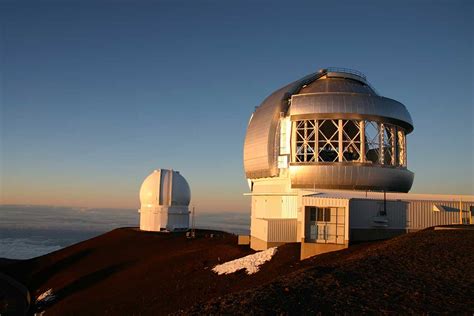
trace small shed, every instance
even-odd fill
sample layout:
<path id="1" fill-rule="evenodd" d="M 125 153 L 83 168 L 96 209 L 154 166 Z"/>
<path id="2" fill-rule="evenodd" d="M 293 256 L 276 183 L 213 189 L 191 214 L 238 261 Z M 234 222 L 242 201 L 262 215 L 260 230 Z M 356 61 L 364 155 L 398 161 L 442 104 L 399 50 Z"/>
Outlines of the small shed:
<path id="1" fill-rule="evenodd" d="M 347 247 L 350 242 L 366 241 L 390 238 L 404 233 L 417 231 L 431 226 L 457 224 L 472 224 L 474 215 L 474 196 L 429 195 L 398 193 L 390 193 L 351 191 L 324 191 L 305 194 L 300 197 L 301 201 L 298 217 L 299 226 L 297 239 L 302 242 L 302 257 L 307 257 L 314 254 L 337 250 Z"/>

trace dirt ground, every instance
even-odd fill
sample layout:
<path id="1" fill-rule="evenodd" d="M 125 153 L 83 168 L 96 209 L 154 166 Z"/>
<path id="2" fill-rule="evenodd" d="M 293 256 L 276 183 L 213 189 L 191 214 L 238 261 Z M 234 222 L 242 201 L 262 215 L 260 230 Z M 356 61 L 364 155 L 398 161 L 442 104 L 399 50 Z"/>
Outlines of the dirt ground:
<path id="1" fill-rule="evenodd" d="M 143 232 L 132 229 L 119 229 L 47 255 L 30 260 L 15 262 L 0 269 L 28 287 L 33 300 L 41 293 L 52 288 L 58 299 L 49 306 L 45 306 L 47 315 L 98 315 L 167 314 L 188 308 L 196 304 L 202 304 L 213 298 L 258 286 L 304 266 L 299 260 L 299 245 L 292 244 L 281 247 L 270 264 L 265 265 L 259 273 L 250 276 L 242 271 L 229 275 L 219 276 L 210 270 L 216 265 L 253 253 L 248 246 L 237 246 L 237 236 L 221 232 L 197 231 L 197 239 L 187 239 L 183 233 L 170 234 Z"/>
<path id="2" fill-rule="evenodd" d="M 474 314 L 474 230 L 464 231 L 445 230 L 441 231 L 427 230 L 402 236 L 387 241 L 318 256 L 306 261 L 311 262 L 309 267 L 279 278 L 268 284 L 213 300 L 203 305 L 197 305 L 185 311 L 186 314 L 276 314 L 295 315 L 320 313 L 339 314 L 435 314 L 470 315 Z"/>
<path id="3" fill-rule="evenodd" d="M 196 240 L 187 239 L 184 234 L 166 234 L 142 232 L 129 228 L 119 229 L 50 254 L 30 260 L 2 263 L 0 271 L 11 276 L 28 287 L 33 299 L 51 287 L 57 296 L 55 301 L 44 307 L 47 315 L 113 315 L 199 314 L 285 314 L 292 315 L 321 313 L 354 314 L 364 313 L 391 314 L 472 314 L 474 310 L 474 230 L 428 230 L 398 237 L 387 241 L 356 245 L 344 250 L 322 255 L 299 262 L 299 244 L 282 245 L 272 260 L 264 264 L 259 272 L 250 276 L 241 271 L 230 275 L 218 276 L 210 270 L 216 265 L 254 252 L 247 247 L 238 245 L 236 236 L 222 232 L 198 231 Z"/>

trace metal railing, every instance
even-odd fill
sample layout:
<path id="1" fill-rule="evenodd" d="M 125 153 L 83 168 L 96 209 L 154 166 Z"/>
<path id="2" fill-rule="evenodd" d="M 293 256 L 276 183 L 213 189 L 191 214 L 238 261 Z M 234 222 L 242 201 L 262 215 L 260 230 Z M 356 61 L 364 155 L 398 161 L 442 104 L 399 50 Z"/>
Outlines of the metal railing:
<path id="1" fill-rule="evenodd" d="M 367 79 L 366 75 L 359 71 L 352 69 L 340 67 L 328 67 L 320 70 L 319 73 L 338 72 L 352 74 L 360 77 L 364 79 L 365 83 L 377 94 L 375 95 L 379 95 L 378 91 L 373 87 Z"/>
<path id="2" fill-rule="evenodd" d="M 353 69 L 338 67 L 330 67 L 320 70 L 323 72 L 338 72 L 352 74 L 360 77 L 364 79 L 365 80 L 367 80 L 366 75 L 361 72 Z"/>

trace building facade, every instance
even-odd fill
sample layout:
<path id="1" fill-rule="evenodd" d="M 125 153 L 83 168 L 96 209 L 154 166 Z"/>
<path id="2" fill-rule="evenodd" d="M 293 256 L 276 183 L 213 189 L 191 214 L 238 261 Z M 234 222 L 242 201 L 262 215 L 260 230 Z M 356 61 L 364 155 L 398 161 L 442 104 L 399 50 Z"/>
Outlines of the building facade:
<path id="1" fill-rule="evenodd" d="M 248 126 L 244 146 L 244 170 L 249 183 L 251 202 L 251 248 L 263 249 L 286 242 L 304 242 L 317 251 L 346 247 L 357 226 L 357 217 L 364 214 L 355 211 L 357 203 L 368 203 L 372 211 L 377 208 L 380 202 L 357 200 L 346 195 L 369 191 L 406 193 L 410 190 L 415 176 L 407 166 L 407 136 L 414 128 L 410 114 L 402 103 L 379 95 L 361 72 L 340 68 L 328 68 L 309 75 L 277 90 L 264 100 L 251 116 Z M 410 202 L 388 202 L 384 199 L 384 212 L 377 215 L 376 223 L 370 226 L 371 233 L 365 238 L 380 237 L 394 233 L 390 216 L 390 208 L 403 209 L 403 205 L 407 205 L 406 210 L 410 209 Z M 346 194 L 345 198 L 337 199 L 322 195 L 324 190 L 340 190 Z M 401 224 L 397 226 L 406 232 L 408 226 Z"/>

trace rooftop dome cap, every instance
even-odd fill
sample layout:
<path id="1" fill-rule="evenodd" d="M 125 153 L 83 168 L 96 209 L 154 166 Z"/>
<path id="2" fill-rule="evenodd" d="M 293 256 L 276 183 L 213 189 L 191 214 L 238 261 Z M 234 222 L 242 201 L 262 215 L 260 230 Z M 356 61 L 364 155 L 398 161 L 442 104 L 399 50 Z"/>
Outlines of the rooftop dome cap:
<path id="1" fill-rule="evenodd" d="M 142 205 L 147 204 L 147 205 L 166 206 L 188 206 L 190 202 L 191 197 L 189 185 L 183 176 L 177 171 L 166 169 L 157 169 L 152 172 L 144 181 L 140 189 L 140 201 Z"/>

